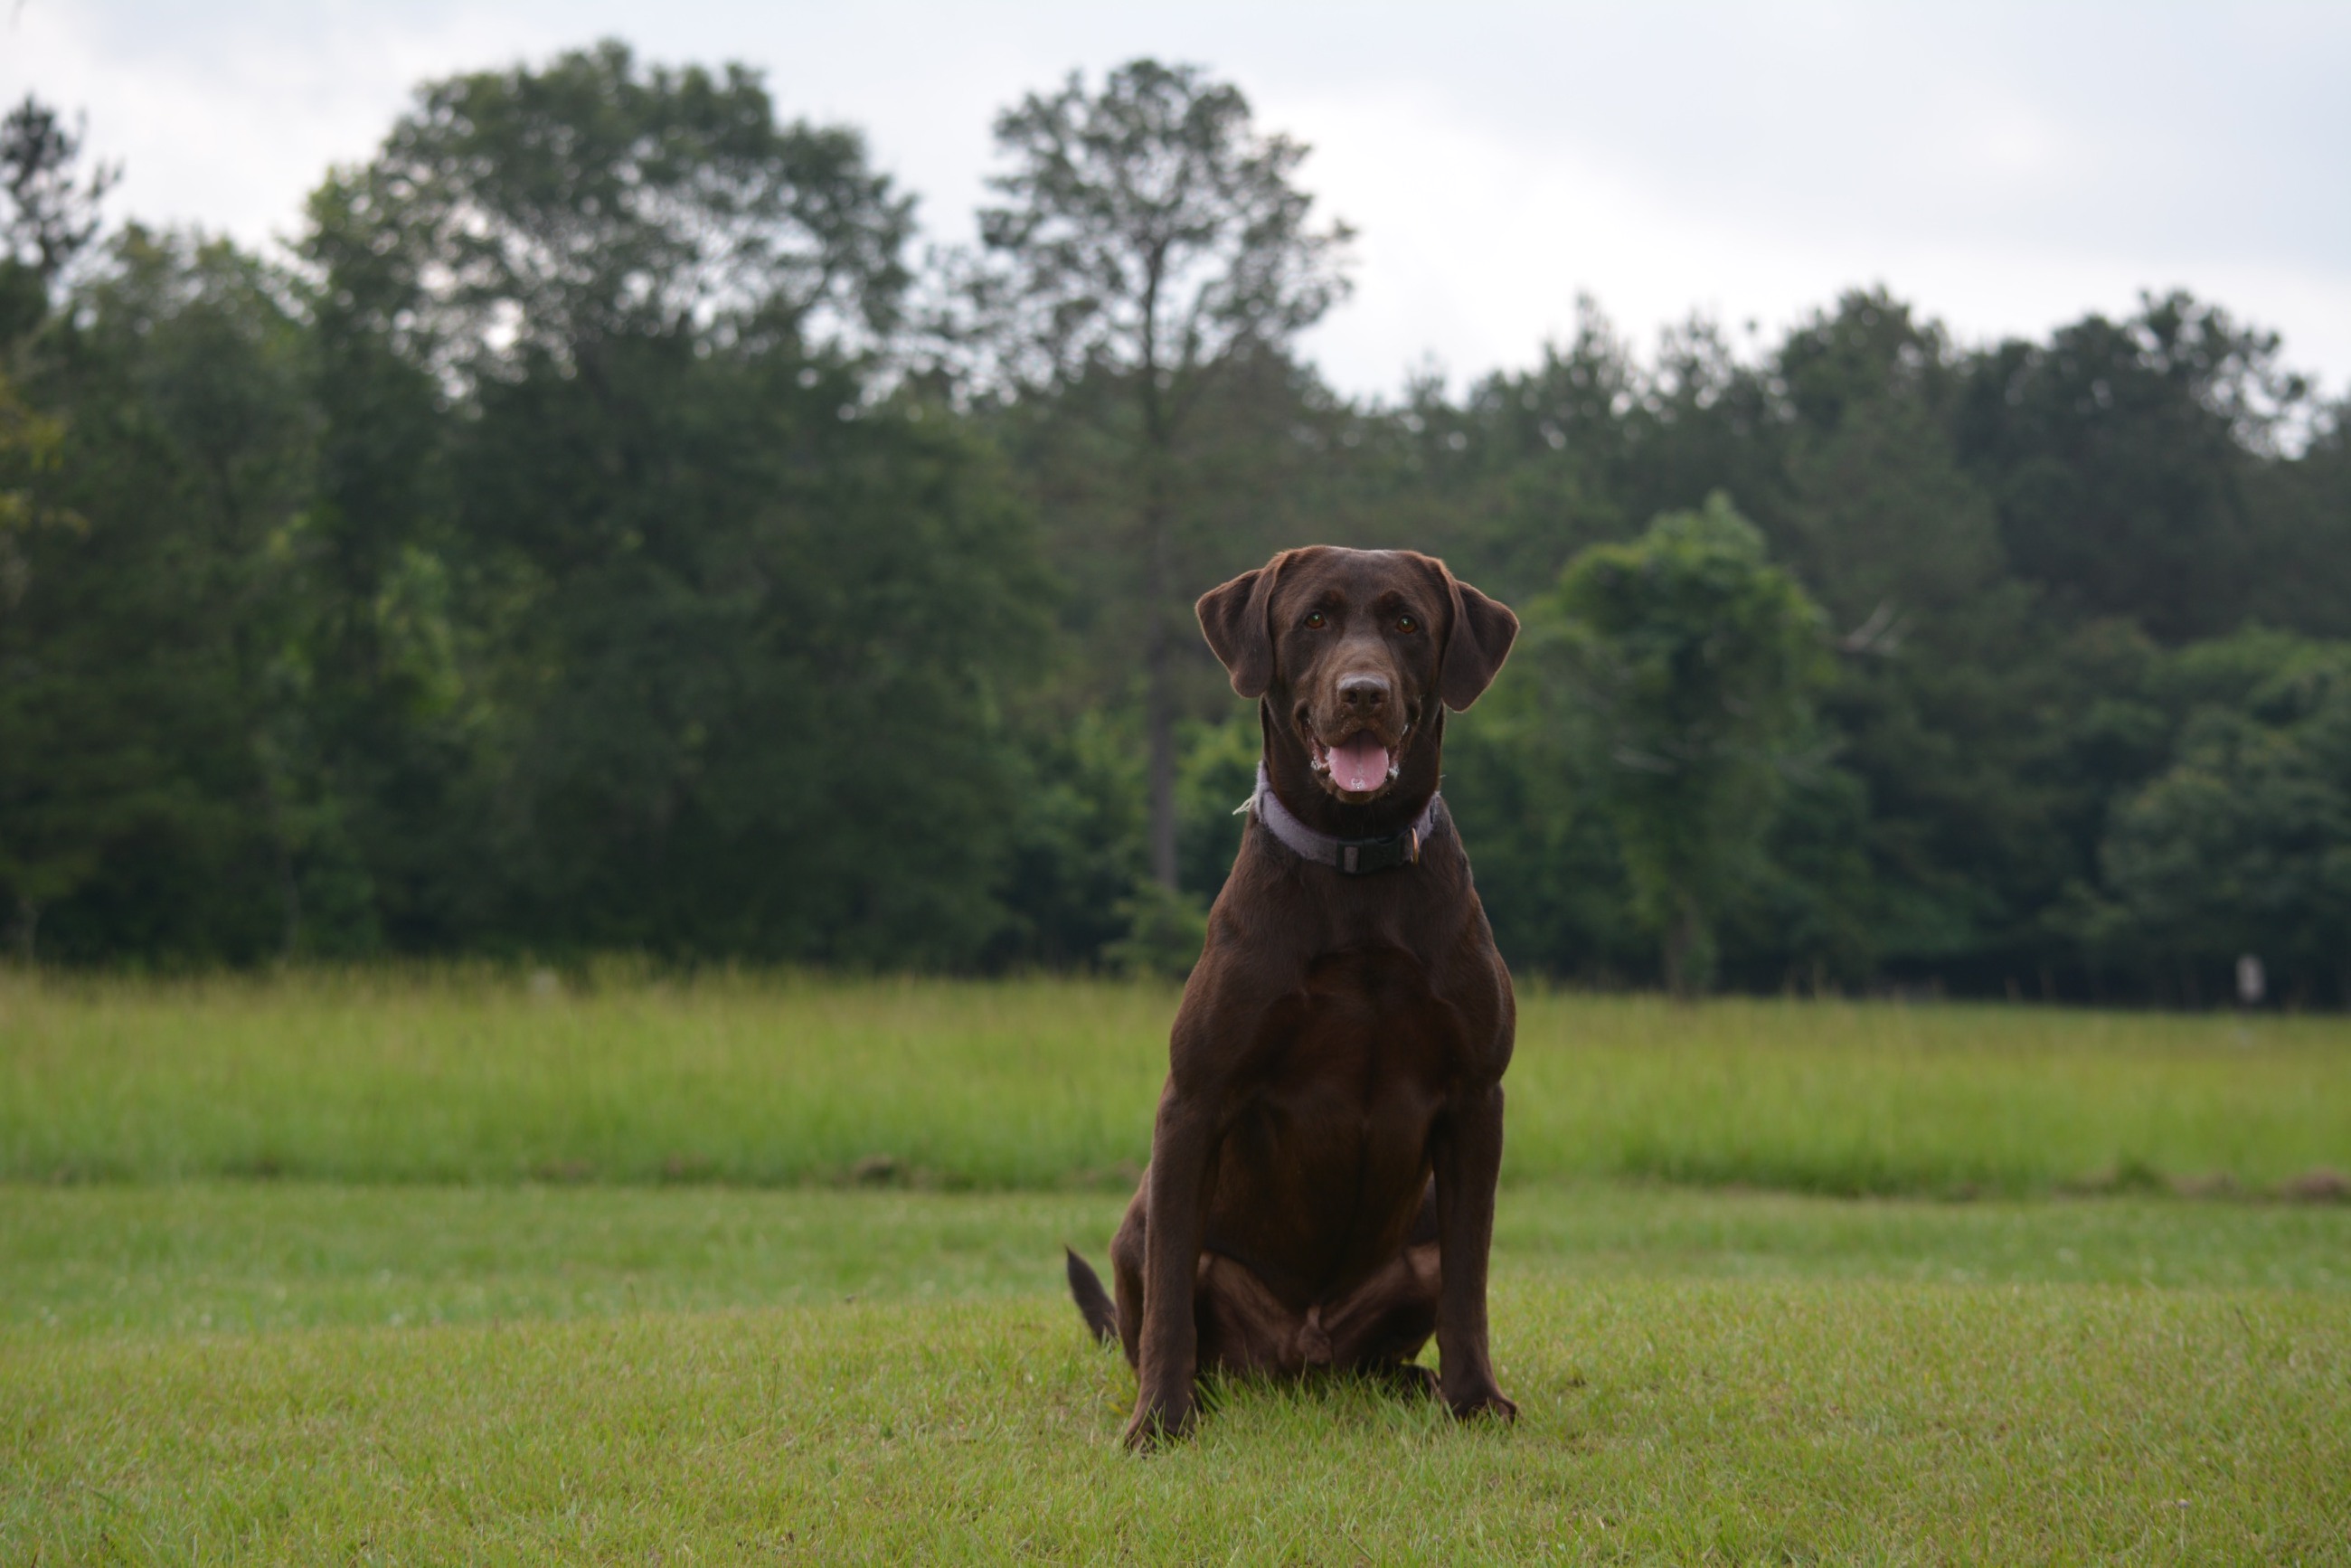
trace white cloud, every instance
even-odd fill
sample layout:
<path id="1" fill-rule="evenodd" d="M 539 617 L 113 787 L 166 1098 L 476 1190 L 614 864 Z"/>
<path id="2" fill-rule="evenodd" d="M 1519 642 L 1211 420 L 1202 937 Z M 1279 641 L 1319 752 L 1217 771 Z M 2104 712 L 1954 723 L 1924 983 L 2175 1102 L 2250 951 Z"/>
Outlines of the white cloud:
<path id="1" fill-rule="evenodd" d="M 1531 363 L 1546 338 L 1563 340 L 1573 328 L 1576 296 L 1589 292 L 1621 326 L 1640 340 L 1699 310 L 1737 333 L 1750 319 L 1775 333 L 1850 287 L 1884 283 L 1970 341 L 2038 333 L 2095 309 L 2116 315 L 2135 309 L 2141 291 L 2183 287 L 2268 324 L 2293 323 L 2288 345 L 2295 363 L 2329 367 L 2334 385 L 2351 369 L 2351 276 L 2282 262 L 2220 262 L 2047 246 L 1988 235 L 1876 234 L 1861 220 L 1813 228 L 1799 223 L 1765 224 L 1645 187 L 1639 170 L 1611 163 L 1604 152 L 1564 145 L 1535 150 L 1516 139 L 1467 130 L 1429 102 L 1387 97 L 1280 103 L 1278 117 L 1318 145 L 1311 182 L 1331 207 L 1364 229 L 1357 297 L 1315 332 L 1310 344 L 1336 382 L 1353 389 L 1395 389 L 1402 367 L 1431 358 L 1458 377 Z M 2058 158 L 2043 144 L 1985 156 Z"/>
<path id="2" fill-rule="evenodd" d="M 456 68 L 491 66 L 547 50 L 549 40 L 535 29 L 471 15 L 421 24 L 392 10 L 321 10 L 326 25 L 278 26 L 279 18 L 242 16 L 227 7 L 184 24 L 136 26 L 142 18 L 26 0 L 5 24 L 9 47 L 0 62 L 0 89 L 12 99 L 32 89 L 55 105 L 88 108 L 91 151 L 125 166 L 113 210 L 148 222 L 197 225 L 256 244 L 298 231 L 302 202 L 332 165 L 363 160 L 380 141 L 419 80 Z"/>
<path id="3" fill-rule="evenodd" d="M 919 193 L 933 237 L 964 238 L 988 159 L 991 112 L 1023 92 L 1143 52 L 1206 63 L 1249 89 L 1263 119 L 1315 144 L 1307 183 L 1363 231 L 1358 292 L 1310 340 L 1337 385 L 1393 393 L 1408 368 L 1433 355 L 1459 377 L 1531 361 L 1545 336 L 1567 333 L 1583 290 L 1638 337 L 1697 309 L 1774 330 L 1849 287 L 1881 281 L 1969 338 L 2037 334 L 2087 309 L 2128 311 L 2142 288 L 2189 287 L 2286 335 L 2290 360 L 2351 386 L 2351 205 L 2337 199 L 2336 149 L 2351 141 L 2351 7 L 1977 4 L 1959 10 L 1829 1 L 1758 5 L 1313 5 L 1214 1 L 1148 10 L 1054 0 L 987 7 L 901 0 L 850 7 L 680 0 L 653 11 L 611 0 L 416 0 L 406 5 L 228 0 L 201 9 L 136 0 L 0 0 L 0 90 L 89 109 L 93 146 L 129 168 L 116 211 L 226 230 L 252 243 L 297 228 L 302 198 L 331 163 L 365 157 L 423 78 L 508 64 L 618 32 L 650 56 L 764 66 L 783 112 L 861 124 L 883 163 Z"/>

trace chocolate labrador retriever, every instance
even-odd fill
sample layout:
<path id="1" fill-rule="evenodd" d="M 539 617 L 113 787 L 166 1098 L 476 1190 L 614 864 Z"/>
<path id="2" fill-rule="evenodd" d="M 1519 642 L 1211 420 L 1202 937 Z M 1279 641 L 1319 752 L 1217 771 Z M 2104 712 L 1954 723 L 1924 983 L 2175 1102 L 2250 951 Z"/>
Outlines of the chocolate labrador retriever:
<path id="1" fill-rule="evenodd" d="M 1069 1282 L 1090 1328 L 1120 1341 L 1140 1376 L 1130 1447 L 1187 1430 L 1196 1417 L 1196 1376 L 1203 1368 L 1290 1378 L 1325 1370 L 1357 1371 L 1443 1396 L 1456 1415 L 1515 1415 L 1489 1364 L 1485 1293 L 1515 1001 L 1459 841 L 1437 793 L 1445 707 L 1467 709 L 1488 686 L 1513 644 L 1517 618 L 1423 554 L 1314 547 L 1288 551 L 1200 598 L 1197 618 L 1238 694 L 1259 701 L 1264 751 L 1241 846 L 1175 1020 L 1149 1166 L 1112 1245 L 1116 1301 L 1073 1251 Z M 1412 1362 L 1433 1331 L 1440 1346 L 1441 1379 Z"/>

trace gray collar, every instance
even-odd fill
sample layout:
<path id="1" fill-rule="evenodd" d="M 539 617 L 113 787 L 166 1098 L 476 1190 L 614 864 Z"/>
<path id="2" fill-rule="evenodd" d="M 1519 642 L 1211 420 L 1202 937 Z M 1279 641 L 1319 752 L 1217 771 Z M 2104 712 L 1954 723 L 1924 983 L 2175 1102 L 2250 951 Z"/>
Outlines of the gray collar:
<path id="1" fill-rule="evenodd" d="M 1416 821 L 1402 832 L 1377 839 L 1344 839 L 1324 834 L 1309 827 L 1282 804 L 1272 789 L 1263 760 L 1259 760 L 1255 792 L 1240 810 L 1249 812 L 1280 842 L 1301 858 L 1333 867 L 1344 874 L 1364 874 L 1402 865 L 1416 864 L 1438 819 L 1441 799 L 1434 793 Z"/>

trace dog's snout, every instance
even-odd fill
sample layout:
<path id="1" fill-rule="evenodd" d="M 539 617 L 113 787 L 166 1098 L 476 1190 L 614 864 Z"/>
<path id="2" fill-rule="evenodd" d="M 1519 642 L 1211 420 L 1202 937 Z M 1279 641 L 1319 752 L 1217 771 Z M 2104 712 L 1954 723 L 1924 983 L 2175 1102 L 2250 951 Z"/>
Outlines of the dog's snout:
<path id="1" fill-rule="evenodd" d="M 1375 709 L 1386 700 L 1391 691 L 1390 682 L 1383 675 L 1368 673 L 1358 673 L 1343 677 L 1338 684 L 1338 691 L 1342 703 L 1351 709 L 1363 710 Z"/>

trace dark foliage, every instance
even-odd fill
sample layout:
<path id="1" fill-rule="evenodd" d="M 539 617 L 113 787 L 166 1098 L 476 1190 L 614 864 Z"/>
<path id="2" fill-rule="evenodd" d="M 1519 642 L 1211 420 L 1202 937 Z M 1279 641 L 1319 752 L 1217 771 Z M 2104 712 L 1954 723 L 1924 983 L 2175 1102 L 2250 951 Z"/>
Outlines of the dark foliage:
<path id="1" fill-rule="evenodd" d="M 1448 733 L 1449 785 L 1503 948 L 1517 967 L 1596 982 L 2218 1000 L 2250 952 L 2291 1002 L 2351 1001 L 2351 439 L 2263 334 L 2184 296 L 2021 341 L 1969 349 L 1883 291 L 1859 292 L 1751 351 L 1698 320 L 1640 354 L 1592 309 L 1530 370 L 1367 405 L 1334 397 L 1290 347 L 1343 289 L 1343 225 L 1310 223 L 1303 148 L 1255 128 L 1239 96 L 1196 70 L 1146 63 L 1019 105 L 998 128 L 1009 163 L 983 256 L 914 273 L 910 208 L 849 130 L 783 122 L 750 72 L 650 69 L 613 46 L 427 86 L 373 160 L 321 185 L 295 269 L 209 241 L 98 223 L 111 172 L 83 167 L 78 132 L 29 99 L 0 126 L 0 903 L 20 955 L 85 963 L 245 964 L 286 955 L 601 950 L 885 967 L 1183 966 L 1236 839 L 1257 733 L 1176 613 L 1195 593 L 1290 542 L 1420 547 L 1526 613 L 1527 637 L 1493 693 Z"/>

